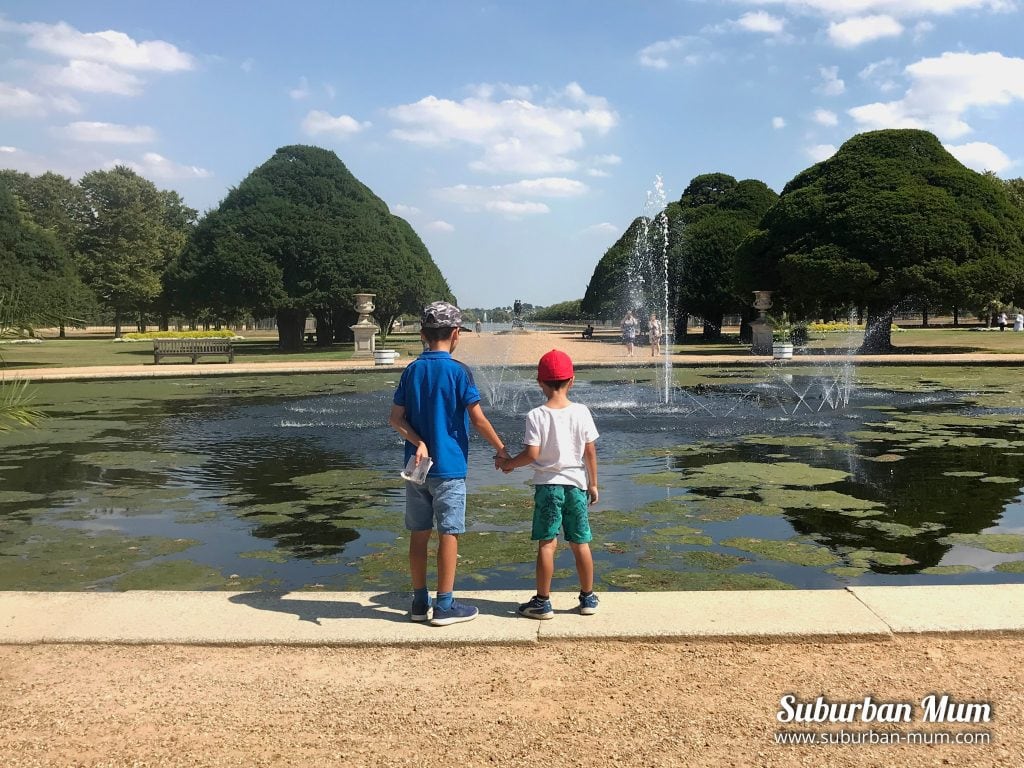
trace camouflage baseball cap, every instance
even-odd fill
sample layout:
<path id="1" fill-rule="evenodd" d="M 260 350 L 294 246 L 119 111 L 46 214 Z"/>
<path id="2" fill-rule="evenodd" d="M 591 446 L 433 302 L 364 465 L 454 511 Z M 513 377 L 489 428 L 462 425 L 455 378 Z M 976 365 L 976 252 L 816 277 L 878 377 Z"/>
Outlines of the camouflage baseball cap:
<path id="1" fill-rule="evenodd" d="M 458 307 L 443 301 L 437 301 L 426 306 L 422 312 L 421 325 L 425 328 L 435 328 L 462 327 L 462 314 Z"/>

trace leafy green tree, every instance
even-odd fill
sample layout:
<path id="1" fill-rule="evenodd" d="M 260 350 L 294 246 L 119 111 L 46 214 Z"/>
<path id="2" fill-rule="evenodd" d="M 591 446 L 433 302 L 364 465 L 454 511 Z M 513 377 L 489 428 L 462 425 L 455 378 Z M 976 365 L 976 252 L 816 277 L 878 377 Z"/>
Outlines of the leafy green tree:
<path id="1" fill-rule="evenodd" d="M 127 316 L 149 309 L 161 293 L 161 278 L 176 238 L 168 223 L 167 203 L 173 198 L 159 191 L 154 184 L 123 165 L 108 171 L 94 171 L 85 175 L 80 182 L 86 205 L 86 222 L 79 240 L 80 266 L 84 277 L 102 304 L 114 313 L 115 336 L 120 338 L 122 322 Z"/>
<path id="2" fill-rule="evenodd" d="M 84 198 L 80 188 L 69 179 L 53 173 L 45 173 L 37 177 L 8 170 L 0 171 L 0 186 L 5 186 L 15 194 L 22 216 L 53 235 L 56 242 L 47 245 L 54 252 L 46 265 L 40 265 L 46 274 L 42 282 L 44 290 L 32 299 L 37 306 L 46 310 L 37 319 L 39 325 L 57 325 L 63 339 L 67 323 L 81 324 L 96 311 L 96 298 L 82 281 L 74 257 L 85 217 Z"/>
<path id="3" fill-rule="evenodd" d="M 789 309 L 802 317 L 827 314 L 842 306 L 866 307 L 867 325 L 862 351 L 886 351 L 891 348 L 890 331 L 893 314 L 902 304 L 924 298 L 959 295 L 963 297 L 1014 296 L 1020 289 L 1020 275 L 1024 273 L 1024 218 L 1002 185 L 962 166 L 928 131 L 899 129 L 862 133 L 848 140 L 834 156 L 803 171 L 787 184 L 778 202 L 765 215 L 759 228 L 745 240 L 738 252 L 737 290 L 772 289 Z"/>
<path id="4" fill-rule="evenodd" d="M 778 196 L 762 182 L 754 180 L 737 181 L 727 174 L 715 173 L 695 177 L 670 212 L 672 222 L 669 258 L 672 268 L 676 316 L 682 318 L 692 315 L 704 318 L 704 339 L 720 338 L 723 318 L 726 313 L 741 311 L 750 304 L 746 296 L 737 296 L 734 277 L 736 249 L 748 233 L 754 229 Z"/>
<path id="5" fill-rule="evenodd" d="M 584 317 L 581 307 L 581 300 L 577 299 L 558 303 L 535 311 L 532 316 L 532 320 L 536 322 L 565 323 L 577 323 L 582 321 Z"/>
<path id="6" fill-rule="evenodd" d="M 392 215 L 384 202 L 356 179 L 333 152 L 312 146 L 284 146 L 229 193 L 223 202 L 200 221 L 179 261 L 172 267 L 167 286 L 176 304 L 208 309 L 225 316 L 242 312 L 276 315 L 281 349 L 301 350 L 305 318 L 312 311 L 318 322 L 318 344 L 345 337 L 354 318 L 353 293 L 374 292 L 377 316 L 391 321 L 403 312 L 418 312 L 429 300 L 453 298 L 425 247 L 406 222 Z"/>
<path id="7" fill-rule="evenodd" d="M 631 285 L 637 278 L 631 273 L 637 253 L 650 253 L 656 246 L 652 231 L 652 221 L 646 217 L 637 217 L 618 240 L 604 254 L 595 268 L 581 303 L 581 309 L 585 318 L 617 322 L 623 317 L 628 309 L 636 309 L 637 297 L 631 294 Z"/>

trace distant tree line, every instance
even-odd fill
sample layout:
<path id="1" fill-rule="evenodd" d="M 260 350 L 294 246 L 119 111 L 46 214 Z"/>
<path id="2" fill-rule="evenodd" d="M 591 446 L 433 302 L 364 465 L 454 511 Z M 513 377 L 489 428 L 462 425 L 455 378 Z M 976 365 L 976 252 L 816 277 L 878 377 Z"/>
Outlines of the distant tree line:
<path id="1" fill-rule="evenodd" d="M 637 218 L 597 264 L 581 305 L 586 318 L 618 321 L 628 308 L 646 311 L 661 306 L 666 299 L 653 274 L 638 275 L 645 284 L 643 305 L 638 307 L 631 265 L 640 258 L 650 270 L 657 265 L 647 254 L 665 249 L 661 226 L 667 230 L 668 304 L 675 319 L 677 337 L 685 334 L 689 316 L 703 318 L 705 338 L 717 338 L 724 314 L 739 314 L 749 321 L 753 290 L 772 290 L 776 309 L 802 319 L 847 316 L 853 310 L 867 318 L 864 351 L 889 350 L 892 315 L 909 307 L 985 314 L 995 307 L 1024 298 L 1024 179 L 1003 180 L 969 170 L 946 151 L 934 135 L 920 130 L 882 130 L 853 136 L 834 156 L 801 172 L 777 195 L 761 182 L 715 173 L 696 176 L 681 196 L 654 219 Z"/>
<path id="2" fill-rule="evenodd" d="M 11 327 L 67 326 L 109 317 L 120 337 L 123 323 L 132 322 L 142 331 L 151 322 L 166 330 L 172 317 L 185 318 L 191 325 L 238 321 L 253 317 L 276 317 L 282 349 L 301 349 L 306 315 L 316 317 L 318 345 L 351 338 L 348 326 L 356 322 L 353 293 L 375 292 L 375 314 L 385 333 L 397 317 L 435 299 L 454 300 L 447 283 L 415 231 L 349 172 L 333 152 L 309 146 L 284 146 L 228 193 L 219 206 L 200 218 L 175 192 L 160 189 L 125 166 L 88 173 L 77 183 L 51 172 L 38 176 L 0 170 L 0 296 L 5 297 Z"/>

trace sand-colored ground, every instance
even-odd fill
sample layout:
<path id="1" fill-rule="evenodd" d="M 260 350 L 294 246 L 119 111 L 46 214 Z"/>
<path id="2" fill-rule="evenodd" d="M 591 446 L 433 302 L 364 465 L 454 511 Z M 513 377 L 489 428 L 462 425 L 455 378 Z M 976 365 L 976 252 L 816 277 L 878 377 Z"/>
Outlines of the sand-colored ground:
<path id="1" fill-rule="evenodd" d="M 334 648 L 131 646 L 0 646 L 0 763 L 6 768 L 53 767 L 276 766 L 545 766 L 778 766 L 1020 766 L 1024 760 L 1024 639 L 902 637 L 888 642 L 807 643 L 663 643 L 587 641 L 520 646 Z M 932 692 L 993 705 L 991 723 L 923 725 L 917 707 L 911 724 L 849 726 L 850 731 L 918 732 L 991 735 L 989 744 L 783 745 L 774 742 L 780 697 L 790 692 L 808 700 L 822 694 L 834 701 L 919 701 Z M 802 729 L 839 738 L 840 725 L 814 725 Z"/>

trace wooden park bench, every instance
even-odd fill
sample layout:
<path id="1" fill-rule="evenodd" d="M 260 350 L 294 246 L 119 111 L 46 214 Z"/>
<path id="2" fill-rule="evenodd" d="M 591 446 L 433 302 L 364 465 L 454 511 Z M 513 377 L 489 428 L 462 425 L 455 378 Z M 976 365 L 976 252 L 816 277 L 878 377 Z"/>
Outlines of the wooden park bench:
<path id="1" fill-rule="evenodd" d="M 163 357 L 190 357 L 193 364 L 197 363 L 200 356 L 216 356 L 227 355 L 229 364 L 234 362 L 234 352 L 231 338 L 173 338 L 169 339 L 154 339 L 154 363 L 158 365 Z"/>

